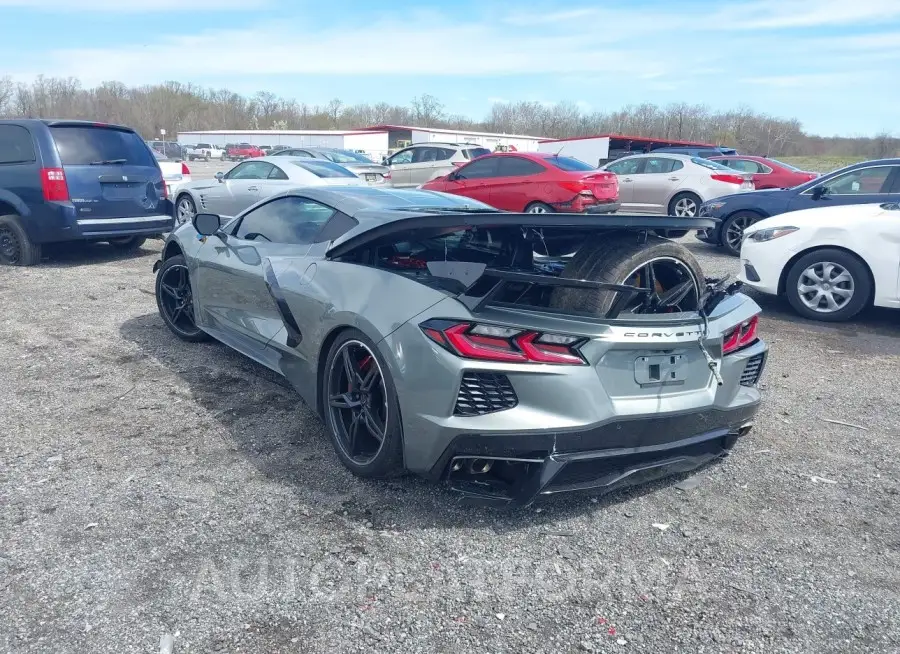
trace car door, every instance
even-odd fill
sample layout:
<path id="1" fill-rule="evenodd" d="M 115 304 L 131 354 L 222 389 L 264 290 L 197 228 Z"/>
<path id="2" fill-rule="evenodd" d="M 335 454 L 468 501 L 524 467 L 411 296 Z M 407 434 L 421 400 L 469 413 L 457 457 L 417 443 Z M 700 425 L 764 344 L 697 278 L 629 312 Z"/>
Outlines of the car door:
<path id="1" fill-rule="evenodd" d="M 636 174 L 632 175 L 630 203 L 634 210 L 657 213 L 667 211 L 668 200 L 680 184 L 684 176 L 682 161 L 662 156 L 642 157 L 642 166 Z"/>
<path id="2" fill-rule="evenodd" d="M 259 187 L 258 200 L 267 198 L 287 190 L 298 185 L 297 183 L 291 180 L 285 170 L 276 164 L 271 164 L 271 169 L 267 178 L 260 181 Z"/>
<path id="3" fill-rule="evenodd" d="M 404 187 L 411 186 L 410 177 L 410 170 L 415 152 L 419 148 L 408 148 L 396 153 L 387 159 L 387 164 L 391 169 L 391 185 L 397 187 Z"/>
<path id="4" fill-rule="evenodd" d="M 620 203 L 622 210 L 634 210 L 634 181 L 643 166 L 644 159 L 641 156 L 632 158 L 622 159 L 606 165 L 603 169 L 616 174 L 619 186 L 619 193 Z"/>
<path id="5" fill-rule="evenodd" d="M 264 357 L 263 349 L 274 338 L 284 336 L 286 344 L 295 326 L 289 312 L 284 311 L 280 284 L 299 280 L 305 272 L 304 257 L 320 229 L 335 213 L 335 209 L 308 199 L 291 195 L 273 199 L 255 208 L 230 225 L 224 240 L 214 237 L 207 238 L 199 256 L 196 277 L 198 295 L 202 300 L 201 312 L 203 323 L 215 332 L 216 337 L 257 359 Z M 274 278 L 273 258 L 279 260 L 280 283 Z"/>
<path id="6" fill-rule="evenodd" d="M 475 195 L 471 196 L 499 209 L 510 211 L 524 211 L 528 204 L 536 200 L 547 201 L 541 197 L 541 185 L 539 181 L 540 175 L 546 173 L 547 169 L 539 163 L 527 158 L 514 156 L 500 156 L 476 161 L 460 170 L 490 159 L 496 159 L 498 163 L 498 169 L 495 177 L 485 178 L 485 197 Z"/>
<path id="7" fill-rule="evenodd" d="M 431 179 L 441 155 L 440 148 L 429 146 L 414 148 L 412 161 L 407 168 L 409 176 L 409 186 L 417 186 L 423 184 Z"/>
<path id="8" fill-rule="evenodd" d="M 894 180 L 900 173 L 900 166 L 892 165 L 872 165 L 858 168 L 828 177 L 799 193 L 790 201 L 788 211 L 810 208 L 841 205 L 874 203 L 891 201 L 900 198 L 898 194 L 892 193 Z"/>
<path id="9" fill-rule="evenodd" d="M 445 184 L 445 192 L 472 198 L 490 204 L 491 186 L 498 175 L 499 157 L 484 157 L 459 168 Z"/>
<path id="10" fill-rule="evenodd" d="M 260 161 L 247 161 L 236 166 L 225 175 L 224 182 L 226 188 L 219 202 L 220 207 L 214 210 L 210 207 L 209 210 L 226 215 L 236 215 L 259 200 L 261 196 L 262 181 L 267 179 L 273 168 L 272 164 Z"/>

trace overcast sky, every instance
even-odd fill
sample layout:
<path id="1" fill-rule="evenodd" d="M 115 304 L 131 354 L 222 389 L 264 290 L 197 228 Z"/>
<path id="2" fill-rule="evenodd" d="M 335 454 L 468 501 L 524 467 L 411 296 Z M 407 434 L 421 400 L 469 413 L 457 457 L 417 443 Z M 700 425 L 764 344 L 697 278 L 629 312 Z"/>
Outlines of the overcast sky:
<path id="1" fill-rule="evenodd" d="M 323 104 L 336 96 L 346 103 L 385 101 L 402 105 L 423 92 L 439 97 L 448 112 L 482 118 L 494 102 L 510 100 L 573 101 L 586 110 L 612 110 L 631 103 L 694 102 L 720 109 L 744 106 L 782 117 L 798 117 L 807 131 L 825 135 L 856 135 L 887 131 L 900 134 L 900 0 L 593 0 L 495 2 L 491 0 L 330 0 L 0 0 L 2 74 L 26 82 L 38 74 L 78 77 L 87 86 L 114 79 L 133 85 L 173 80 L 249 93 L 267 90 L 311 104 Z"/>

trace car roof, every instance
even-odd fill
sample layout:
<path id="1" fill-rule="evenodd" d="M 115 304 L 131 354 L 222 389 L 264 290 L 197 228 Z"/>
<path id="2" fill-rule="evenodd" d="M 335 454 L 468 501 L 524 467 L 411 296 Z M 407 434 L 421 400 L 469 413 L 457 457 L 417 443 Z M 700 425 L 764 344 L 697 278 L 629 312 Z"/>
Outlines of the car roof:
<path id="1" fill-rule="evenodd" d="M 652 153 L 644 153 L 620 157 L 604 165 L 607 165 L 628 159 L 647 158 L 653 158 L 662 156 L 673 159 L 688 162 L 689 162 L 698 157 L 690 155 L 672 152 L 661 152 L 658 154 Z"/>

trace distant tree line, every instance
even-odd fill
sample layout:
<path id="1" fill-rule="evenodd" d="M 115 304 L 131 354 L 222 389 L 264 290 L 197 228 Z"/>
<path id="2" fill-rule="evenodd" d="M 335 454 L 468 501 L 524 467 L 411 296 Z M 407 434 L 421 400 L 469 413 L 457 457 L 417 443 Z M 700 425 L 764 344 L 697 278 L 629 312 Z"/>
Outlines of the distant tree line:
<path id="1" fill-rule="evenodd" d="M 746 108 L 715 112 L 702 105 L 675 103 L 663 107 L 650 103 L 626 106 L 618 110 L 585 112 L 569 101 L 552 104 L 527 101 L 494 104 L 486 117 L 480 121 L 459 115 L 449 115 L 440 100 L 427 94 L 414 98 L 407 106 L 385 103 L 346 105 L 337 98 L 324 105 L 313 105 L 261 91 L 249 98 L 225 89 L 215 90 L 177 82 L 135 87 L 112 81 L 85 89 L 77 79 L 38 76 L 31 84 L 19 83 L 0 77 L 0 116 L 79 118 L 130 125 L 148 139 L 159 135 L 161 129 L 174 136 L 179 131 L 225 129 L 339 129 L 381 124 L 395 124 L 533 135 L 556 138 L 603 133 L 617 133 L 663 139 L 699 141 L 733 146 L 744 152 L 774 156 L 796 155 L 881 157 L 900 155 L 900 139 L 884 132 L 871 137 L 823 137 L 804 133 L 799 120 L 779 118 Z"/>

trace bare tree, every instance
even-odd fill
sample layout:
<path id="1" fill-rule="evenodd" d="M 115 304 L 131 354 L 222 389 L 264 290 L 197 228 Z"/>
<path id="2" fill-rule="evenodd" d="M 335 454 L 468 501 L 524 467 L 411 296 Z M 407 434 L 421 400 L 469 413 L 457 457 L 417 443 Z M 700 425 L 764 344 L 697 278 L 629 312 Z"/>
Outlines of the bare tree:
<path id="1" fill-rule="evenodd" d="M 442 120 L 444 116 L 444 108 L 442 103 L 435 97 L 424 93 L 423 95 L 412 99 L 411 104 L 413 112 L 413 118 L 417 125 L 429 127 L 437 126 Z"/>

